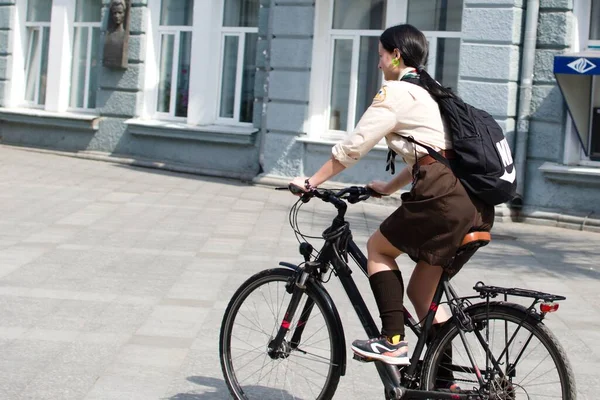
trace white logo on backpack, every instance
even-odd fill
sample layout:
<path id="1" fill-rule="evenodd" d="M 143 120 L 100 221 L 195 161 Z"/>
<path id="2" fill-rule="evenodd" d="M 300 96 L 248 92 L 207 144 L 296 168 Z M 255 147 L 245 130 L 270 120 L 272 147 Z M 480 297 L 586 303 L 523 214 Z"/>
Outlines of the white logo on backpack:
<path id="1" fill-rule="evenodd" d="M 510 148 L 507 142 L 506 138 L 496 144 L 496 146 L 500 155 L 505 169 L 505 173 L 499 178 L 506 181 L 510 183 L 514 182 L 516 178 L 516 171 L 513 165 L 512 172 L 508 173 L 507 167 L 513 164 L 513 162 Z"/>

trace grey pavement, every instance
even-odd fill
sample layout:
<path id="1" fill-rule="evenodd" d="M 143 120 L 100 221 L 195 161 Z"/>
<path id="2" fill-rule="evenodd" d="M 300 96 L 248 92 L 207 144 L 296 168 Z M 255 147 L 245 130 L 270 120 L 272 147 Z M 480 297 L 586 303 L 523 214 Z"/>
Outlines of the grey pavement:
<path id="1" fill-rule="evenodd" d="M 220 371 L 218 349 L 219 328 L 227 302 L 239 285 L 252 274 L 283 261 L 298 262 L 297 244 L 288 223 L 288 210 L 295 200 L 289 193 L 230 181 L 87 160 L 0 146 L 0 399 L 152 399 L 193 400 L 230 398 Z M 493 243 L 482 249 L 453 281 L 461 294 L 468 294 L 478 279 L 490 284 L 524 287 L 563 294 L 569 299 L 546 321 L 566 349 L 576 374 L 580 399 L 596 399 L 600 381 L 600 234 L 514 223 L 496 223 Z M 336 399 L 382 398 L 382 388 L 373 366 L 349 360 L 346 377 L 342 377 Z M 393 206 L 367 203 L 352 206 L 348 214 L 357 241 L 361 247 Z M 352 339 L 366 337 L 338 282 L 327 284 L 344 323 L 348 347 Z M 310 202 L 300 216 L 302 228 L 318 235 L 334 215 L 325 203 Z M 355 278 L 375 316 L 375 307 L 367 280 L 355 273 Z M 398 261 L 407 277 L 413 265 L 406 257 Z"/>

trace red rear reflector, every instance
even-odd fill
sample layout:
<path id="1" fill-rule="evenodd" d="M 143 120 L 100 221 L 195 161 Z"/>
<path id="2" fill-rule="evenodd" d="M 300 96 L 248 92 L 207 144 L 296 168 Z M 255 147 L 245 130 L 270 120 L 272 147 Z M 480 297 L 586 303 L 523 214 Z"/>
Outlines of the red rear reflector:
<path id="1" fill-rule="evenodd" d="M 559 307 L 559 304 L 557 303 L 543 303 L 541 304 L 540 305 L 540 309 L 542 313 L 548 313 L 557 311 Z"/>

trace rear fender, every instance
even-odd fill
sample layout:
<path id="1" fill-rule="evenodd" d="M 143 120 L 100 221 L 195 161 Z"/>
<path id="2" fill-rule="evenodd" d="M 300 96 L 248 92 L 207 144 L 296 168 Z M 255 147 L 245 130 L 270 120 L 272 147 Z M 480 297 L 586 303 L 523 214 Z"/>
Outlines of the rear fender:
<path id="1" fill-rule="evenodd" d="M 543 321 L 543 317 L 533 309 L 528 311 L 528 308 L 522 305 L 508 302 L 500 301 L 493 301 L 489 302 L 489 308 L 508 308 L 516 311 L 523 314 L 523 319 L 526 319 L 528 317 L 532 318 L 539 322 Z M 464 312 L 471 313 L 485 311 L 487 306 L 485 302 L 481 302 L 472 305 L 466 308 Z"/>

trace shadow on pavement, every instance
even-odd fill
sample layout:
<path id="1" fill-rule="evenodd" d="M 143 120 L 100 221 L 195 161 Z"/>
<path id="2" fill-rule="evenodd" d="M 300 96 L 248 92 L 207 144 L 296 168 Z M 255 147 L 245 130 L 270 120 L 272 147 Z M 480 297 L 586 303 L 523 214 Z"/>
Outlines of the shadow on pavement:
<path id="1" fill-rule="evenodd" d="M 214 176 L 202 175 L 193 172 L 175 171 L 167 170 L 141 164 L 133 164 L 133 165 L 117 163 L 110 163 L 113 167 L 149 173 L 157 175 L 175 177 L 184 178 L 192 180 L 198 180 L 202 181 L 220 183 L 235 186 L 250 186 L 253 184 L 234 178 L 218 177 Z"/>
<path id="2" fill-rule="evenodd" d="M 224 380 L 210 377 L 196 376 L 191 376 L 186 379 L 195 384 L 207 387 L 211 387 L 217 390 L 204 393 L 180 393 L 168 398 L 168 400 L 192 400 L 225 399 L 232 399 L 228 389 L 225 384 Z M 297 398 L 288 393 L 288 392 L 261 386 L 247 386 L 243 389 L 248 393 L 253 393 L 253 397 L 265 399 Z"/>

